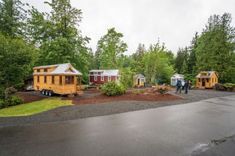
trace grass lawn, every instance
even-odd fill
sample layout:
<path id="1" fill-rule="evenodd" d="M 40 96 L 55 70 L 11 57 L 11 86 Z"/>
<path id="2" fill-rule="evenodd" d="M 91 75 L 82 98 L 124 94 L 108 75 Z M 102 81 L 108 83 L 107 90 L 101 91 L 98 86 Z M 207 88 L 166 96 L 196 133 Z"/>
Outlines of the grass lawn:
<path id="1" fill-rule="evenodd" d="M 0 117 L 5 117 L 22 116 L 27 116 L 35 114 L 46 111 L 59 107 L 64 106 L 72 105 L 72 101 L 70 100 L 62 100 L 59 98 L 48 98 L 42 100 L 29 103 L 19 105 L 6 108 L 2 109 L 0 109 Z"/>

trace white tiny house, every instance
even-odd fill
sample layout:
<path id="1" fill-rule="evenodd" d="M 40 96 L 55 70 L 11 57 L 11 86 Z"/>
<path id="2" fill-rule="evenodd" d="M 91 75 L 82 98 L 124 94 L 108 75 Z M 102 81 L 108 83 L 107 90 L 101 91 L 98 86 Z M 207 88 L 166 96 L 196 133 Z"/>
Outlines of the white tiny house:
<path id="1" fill-rule="evenodd" d="M 184 79 L 184 75 L 180 74 L 176 74 L 178 73 L 174 74 L 171 78 L 171 84 L 172 86 L 176 86 L 177 80 L 179 80 L 183 81 Z"/>

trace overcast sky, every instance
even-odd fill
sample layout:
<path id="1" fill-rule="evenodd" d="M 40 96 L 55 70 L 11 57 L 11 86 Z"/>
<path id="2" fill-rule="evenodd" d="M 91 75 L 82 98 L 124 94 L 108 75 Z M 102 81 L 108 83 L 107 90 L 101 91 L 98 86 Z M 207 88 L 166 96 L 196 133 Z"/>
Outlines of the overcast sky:
<path id="1" fill-rule="evenodd" d="M 95 52 L 97 42 L 107 31 L 108 28 L 115 27 L 117 31 L 124 33 L 124 40 L 128 45 L 128 54 L 133 53 L 136 49 L 139 43 L 144 43 L 147 47 L 152 43 L 156 43 L 160 38 L 160 42 L 164 42 L 167 48 L 175 53 L 179 47 L 183 47 L 188 46 L 196 31 L 201 32 L 207 22 L 210 15 L 215 14 L 222 14 L 225 12 L 231 13 L 233 18 L 232 25 L 235 26 L 235 0 L 71 0 L 73 6 L 82 10 L 83 14 L 83 18 L 80 27 L 82 34 L 91 38 L 90 45 Z M 24 0 L 22 1 L 27 2 L 42 11 L 49 11 L 49 9 L 43 2 L 43 0 Z"/>

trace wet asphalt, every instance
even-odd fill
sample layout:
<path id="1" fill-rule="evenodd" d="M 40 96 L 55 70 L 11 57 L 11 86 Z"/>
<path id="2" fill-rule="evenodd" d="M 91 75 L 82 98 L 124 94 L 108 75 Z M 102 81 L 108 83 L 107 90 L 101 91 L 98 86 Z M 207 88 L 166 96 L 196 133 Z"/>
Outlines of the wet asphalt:
<path id="1" fill-rule="evenodd" d="M 0 127 L 0 156 L 50 156 L 54 155 L 59 156 L 96 156 L 98 155 L 105 156 L 157 156 L 211 155 L 235 154 L 235 148 L 234 139 L 226 140 L 219 145 L 211 143 L 215 140 L 226 138 L 235 134 L 235 95 L 210 99 L 183 105 L 176 105 L 119 114 L 66 121 L 20 126 Z M 215 153 L 211 154 L 210 150 Z M 226 147 L 224 144 L 228 144 Z"/>

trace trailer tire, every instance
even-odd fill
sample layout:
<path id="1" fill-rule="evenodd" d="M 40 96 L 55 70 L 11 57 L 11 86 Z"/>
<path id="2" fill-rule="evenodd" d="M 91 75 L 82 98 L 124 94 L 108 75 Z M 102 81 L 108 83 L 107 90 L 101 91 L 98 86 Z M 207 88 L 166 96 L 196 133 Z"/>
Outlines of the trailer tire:
<path id="1" fill-rule="evenodd" d="M 45 95 L 45 90 L 42 90 L 41 93 L 43 95 Z"/>
<path id="2" fill-rule="evenodd" d="M 52 96 L 53 95 L 52 91 L 48 91 L 48 96 Z"/>

